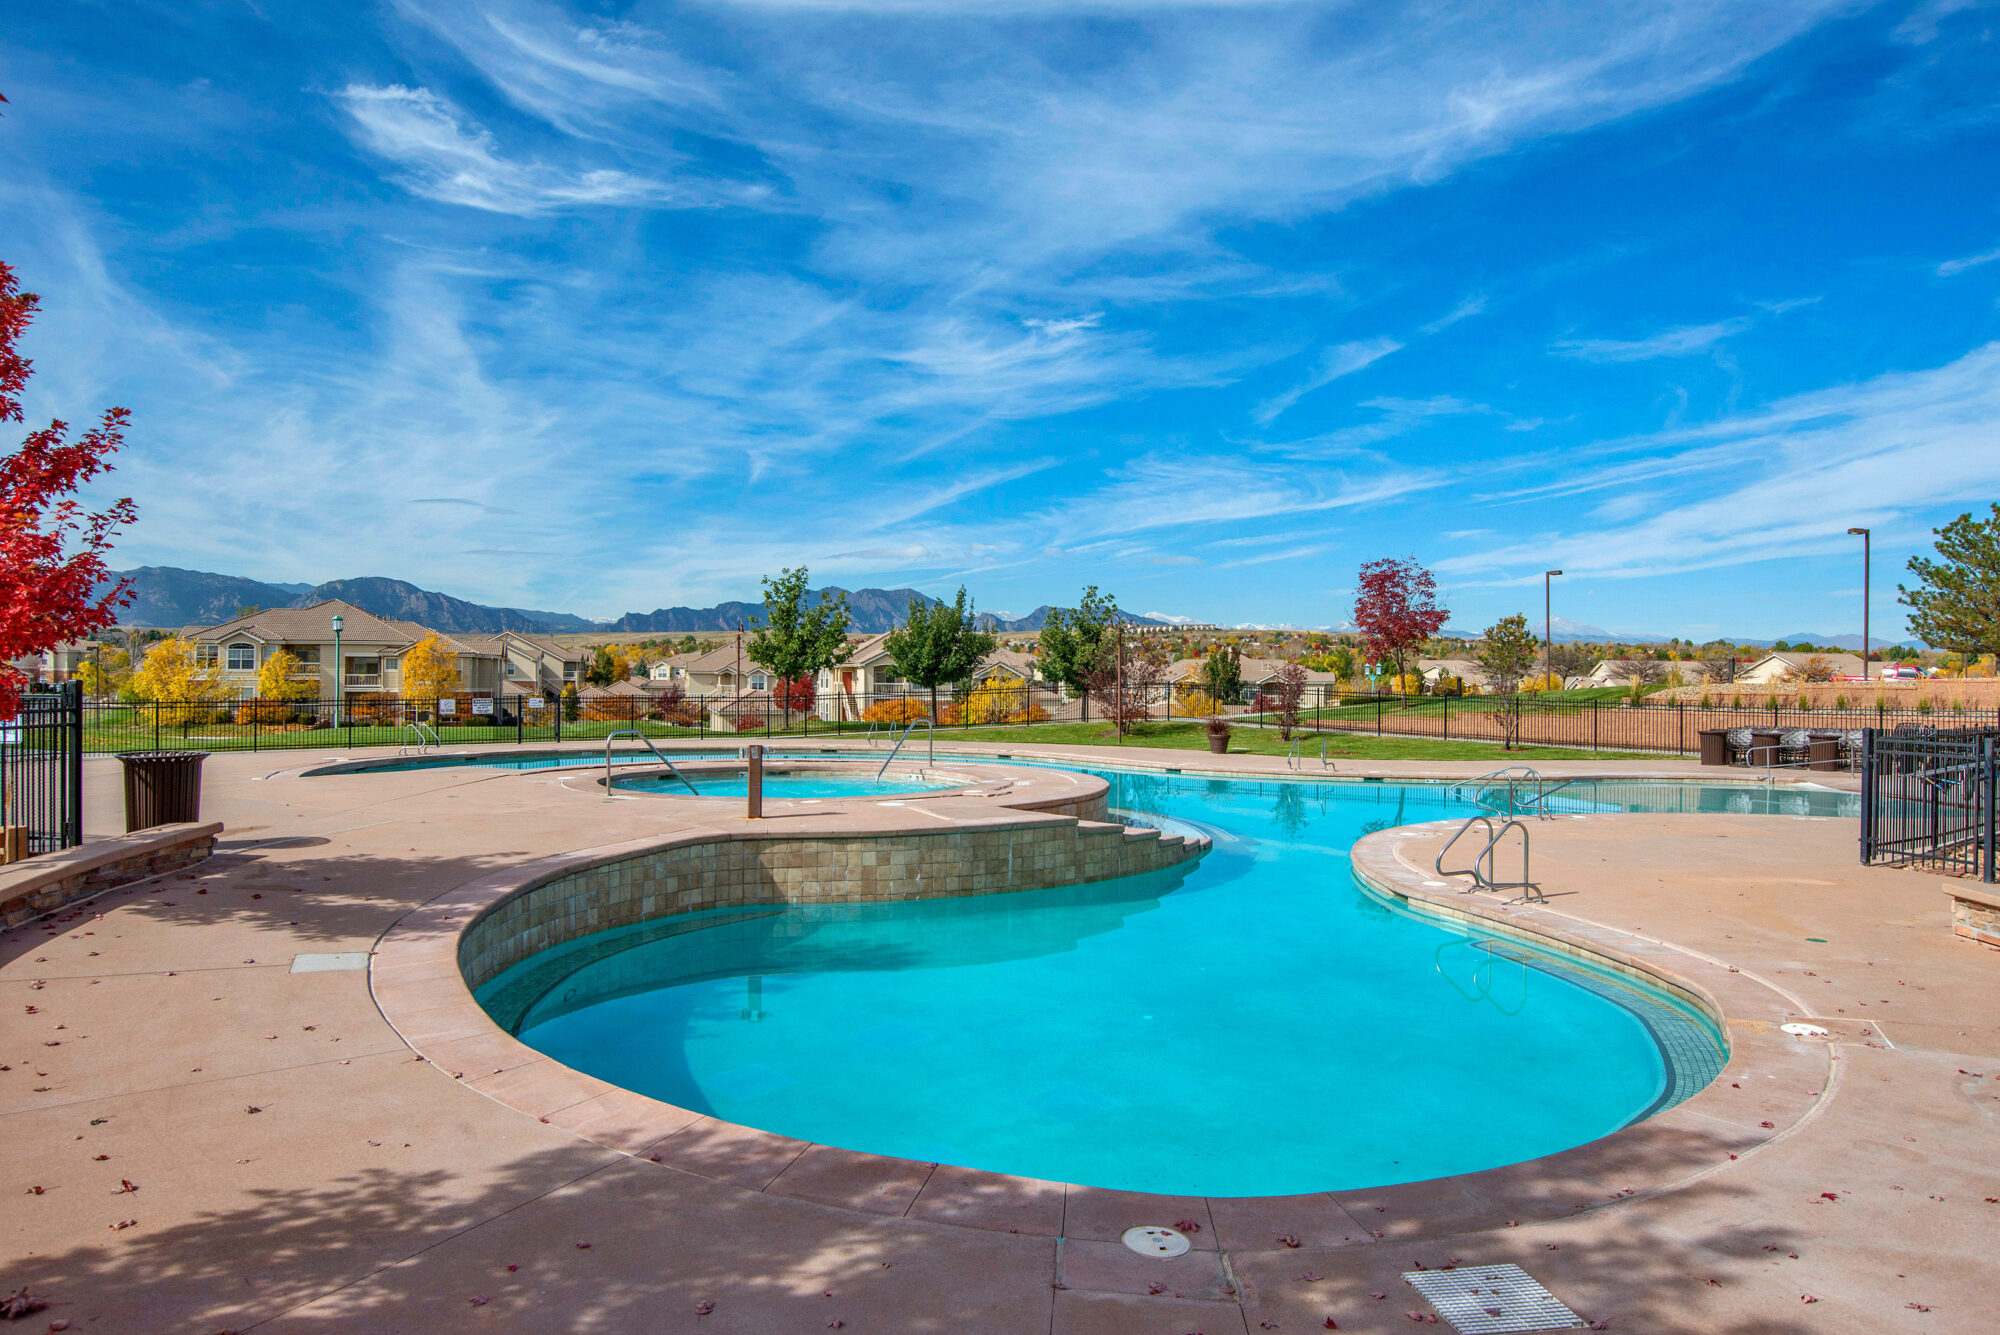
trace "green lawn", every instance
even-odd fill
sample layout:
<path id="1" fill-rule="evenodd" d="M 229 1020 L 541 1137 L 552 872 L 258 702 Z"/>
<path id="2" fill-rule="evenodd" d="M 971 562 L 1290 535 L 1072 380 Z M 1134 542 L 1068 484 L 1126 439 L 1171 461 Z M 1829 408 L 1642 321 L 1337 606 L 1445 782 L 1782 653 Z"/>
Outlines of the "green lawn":
<path id="1" fill-rule="evenodd" d="M 1325 736 L 1327 758 L 1443 760 L 1492 760 L 1497 764 L 1530 759 L 1647 759 L 1638 754 L 1545 747 L 1520 747 L 1508 753 L 1495 743 L 1339 733 L 1306 733 L 1300 743 L 1300 756 L 1318 759 L 1321 737 Z M 939 729 L 939 742 L 967 741 L 1033 744 L 1120 745 L 1115 730 L 1108 724 L 1067 722 L 1003 728 Z M 1129 725 L 1122 746 L 1207 752 L 1206 728 L 1203 723 L 1188 721 Z M 1290 748 L 1276 728 L 1234 727 L 1230 737 L 1229 754 L 1286 755 Z M 913 747 L 921 743 L 921 736 L 911 738 Z"/>

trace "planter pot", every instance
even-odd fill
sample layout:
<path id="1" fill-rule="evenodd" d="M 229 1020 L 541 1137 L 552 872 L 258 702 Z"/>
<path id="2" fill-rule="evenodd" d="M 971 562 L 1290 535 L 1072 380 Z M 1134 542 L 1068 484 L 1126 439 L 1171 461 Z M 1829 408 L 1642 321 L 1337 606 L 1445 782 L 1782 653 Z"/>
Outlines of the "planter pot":
<path id="1" fill-rule="evenodd" d="M 1227 754 L 1229 742 L 1229 736 L 1225 734 L 1217 735 L 1212 734 L 1208 737 L 1209 751 L 1214 754 Z"/>

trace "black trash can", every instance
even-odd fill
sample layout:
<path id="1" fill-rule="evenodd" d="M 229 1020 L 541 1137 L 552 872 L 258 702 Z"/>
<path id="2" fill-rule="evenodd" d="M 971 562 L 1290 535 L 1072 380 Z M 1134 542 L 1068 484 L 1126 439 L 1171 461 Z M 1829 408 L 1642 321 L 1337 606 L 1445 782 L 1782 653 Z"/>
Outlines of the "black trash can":
<path id="1" fill-rule="evenodd" d="M 170 823 L 199 821 L 201 768 L 207 752 L 122 752 L 117 758 L 123 763 L 126 827 L 127 833 Z"/>
<path id="2" fill-rule="evenodd" d="M 1730 760 L 1727 729 L 1703 729 L 1698 732 L 1700 764 L 1704 766 L 1728 766 Z"/>

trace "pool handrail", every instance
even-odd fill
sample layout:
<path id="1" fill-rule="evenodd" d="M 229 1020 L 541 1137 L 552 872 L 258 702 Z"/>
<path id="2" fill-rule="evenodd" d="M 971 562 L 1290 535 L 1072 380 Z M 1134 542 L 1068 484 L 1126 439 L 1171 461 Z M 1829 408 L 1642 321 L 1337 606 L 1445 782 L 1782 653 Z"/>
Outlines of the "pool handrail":
<path id="1" fill-rule="evenodd" d="M 1492 818 L 1483 812 L 1468 818 L 1440 850 L 1433 864 L 1439 876 L 1470 875 L 1475 883 L 1468 889 L 1503 890 L 1518 890 L 1522 901 L 1543 901 L 1545 897 L 1531 877 L 1531 838 L 1527 825 L 1510 816 L 1496 828 Z M 1508 832 L 1514 829 L 1520 830 L 1523 843 L 1522 880 L 1514 882 L 1497 881 L 1497 848 Z M 1486 843 L 1474 857 L 1470 867 L 1446 870 L 1442 865 L 1445 854 L 1475 824 L 1484 824 L 1488 835 Z"/>
<path id="2" fill-rule="evenodd" d="M 607 734 L 605 741 L 605 789 L 608 797 L 612 794 L 611 742 L 617 738 L 628 735 L 637 737 L 660 762 L 696 796 L 702 795 L 695 786 L 651 741 L 643 732 L 637 729 L 619 729 Z"/>
<path id="3" fill-rule="evenodd" d="M 405 740 L 398 750 L 398 755 L 408 755 L 410 751 L 409 737 L 414 734 L 416 741 L 417 754 L 421 756 L 434 749 L 441 749 L 441 738 L 435 731 L 419 721 L 408 721 L 404 724 L 403 735 Z"/>
<path id="4" fill-rule="evenodd" d="M 929 759 L 927 763 L 935 764 L 935 734 L 932 721 L 927 717 L 912 720 L 899 736 L 895 745 L 878 770 L 876 781 L 880 782 L 888 767 L 892 763 L 915 728 L 920 724 L 926 728 L 929 745 Z"/>

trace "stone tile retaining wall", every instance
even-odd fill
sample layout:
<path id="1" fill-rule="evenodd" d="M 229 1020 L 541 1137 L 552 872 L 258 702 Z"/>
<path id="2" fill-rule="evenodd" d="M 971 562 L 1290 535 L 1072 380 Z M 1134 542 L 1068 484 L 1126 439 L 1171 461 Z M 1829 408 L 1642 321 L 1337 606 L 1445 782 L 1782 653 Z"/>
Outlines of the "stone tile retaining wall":
<path id="1" fill-rule="evenodd" d="M 0 927 L 12 927 L 117 886 L 191 865 L 208 858 L 223 827 L 220 823 L 184 823 L 156 827 L 7 865 L 0 873 Z"/>
<path id="2" fill-rule="evenodd" d="M 970 895 L 1061 886 L 1159 870 L 1203 855 L 1209 844 L 1103 822 L 1043 817 L 1012 824 L 923 832 L 778 838 L 706 830 L 675 837 L 646 850 L 563 872 L 524 887 L 482 914 L 460 937 L 457 960 L 467 984 L 476 987 L 534 953 L 593 932 L 693 911 L 737 906 L 855 902 Z"/>
<path id="3" fill-rule="evenodd" d="M 1992 946 L 2000 946 L 2000 887 L 1977 886 L 1967 883 L 1945 885 L 1945 892 L 1953 898 L 1953 934 Z"/>

